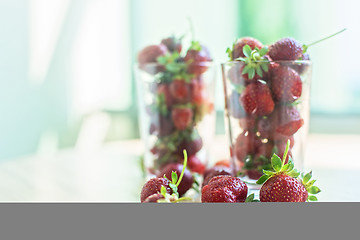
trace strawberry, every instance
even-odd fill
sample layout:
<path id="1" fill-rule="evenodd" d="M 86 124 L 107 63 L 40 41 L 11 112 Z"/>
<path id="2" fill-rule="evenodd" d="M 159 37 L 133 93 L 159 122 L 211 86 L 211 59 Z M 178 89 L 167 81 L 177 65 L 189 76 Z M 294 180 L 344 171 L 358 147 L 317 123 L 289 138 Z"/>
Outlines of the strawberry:
<path id="1" fill-rule="evenodd" d="M 180 53 L 182 49 L 181 39 L 176 38 L 175 36 L 172 36 L 161 40 L 161 44 L 165 45 L 167 48 L 169 52 L 176 52 Z"/>
<path id="2" fill-rule="evenodd" d="M 184 60 L 188 65 L 188 73 L 198 75 L 200 75 L 205 72 L 208 68 L 209 64 L 208 62 L 212 61 L 209 50 L 198 42 L 193 41 L 185 56 Z"/>
<path id="3" fill-rule="evenodd" d="M 247 45 L 253 50 L 256 48 L 261 49 L 263 46 L 263 44 L 258 40 L 254 38 L 250 37 L 245 37 L 238 39 L 233 45 L 232 50 L 228 49 L 227 51 L 231 60 L 235 60 L 240 57 L 245 57 L 243 50 L 244 46 Z"/>
<path id="4" fill-rule="evenodd" d="M 303 49 L 303 45 L 295 39 L 287 37 L 288 38 L 283 38 L 274 43 L 274 44 L 270 45 L 269 50 L 269 56 L 270 56 L 272 60 L 276 61 L 281 60 L 297 60 L 302 57 Z"/>
<path id="5" fill-rule="evenodd" d="M 161 186 L 164 186 L 166 188 L 166 192 L 170 194 L 172 194 L 172 190 L 169 186 L 169 182 L 167 179 L 161 178 L 152 178 L 145 183 L 142 189 L 140 197 L 141 202 L 144 202 L 146 198 L 153 194 L 160 192 L 161 188 Z"/>
<path id="6" fill-rule="evenodd" d="M 157 176 L 160 177 L 164 176 L 168 179 L 171 179 L 172 172 L 175 172 L 177 175 L 179 177 L 183 169 L 183 165 L 179 163 L 171 163 L 166 165 L 162 168 Z M 186 168 L 185 168 L 182 180 L 178 187 L 178 192 L 180 197 L 181 196 L 183 195 L 191 188 L 194 181 L 193 177 L 190 171 Z"/>
<path id="7" fill-rule="evenodd" d="M 275 128 L 276 133 L 288 136 L 292 136 L 294 134 L 303 126 L 304 122 L 304 121 L 301 117 L 299 112 L 296 108 L 295 106 L 287 105 L 279 105 L 275 110 L 271 117 L 276 126 L 276 130 Z"/>
<path id="8" fill-rule="evenodd" d="M 276 107 L 274 111 L 270 116 L 260 118 L 257 122 L 257 130 L 260 135 L 261 138 L 271 139 L 272 138 L 276 127 L 276 121 L 275 123 L 274 118 L 271 117 L 274 113 L 276 109 Z"/>
<path id="9" fill-rule="evenodd" d="M 244 162 L 247 155 L 251 155 L 255 153 L 257 148 L 261 144 L 261 140 L 255 135 L 255 133 L 248 131 L 244 131 L 238 136 L 234 145 L 235 150 L 234 148 L 235 155 L 240 162 Z"/>
<path id="10" fill-rule="evenodd" d="M 239 124 L 242 129 L 243 130 L 254 131 L 254 130 L 256 126 L 257 118 L 256 118 L 252 116 L 247 116 L 239 119 Z"/>
<path id="11" fill-rule="evenodd" d="M 304 71 L 305 73 L 310 64 L 307 62 L 305 62 L 310 60 L 309 54 L 307 53 L 303 53 L 301 58 L 298 60 L 301 60 L 301 62 L 300 62 L 295 65 L 291 65 L 292 68 L 300 75 L 304 73 Z"/>
<path id="12" fill-rule="evenodd" d="M 171 114 L 172 120 L 177 130 L 184 130 L 190 126 L 191 126 L 192 123 L 193 113 L 192 109 L 187 107 L 174 107 Z"/>
<path id="13" fill-rule="evenodd" d="M 276 102 L 292 103 L 301 96 L 302 92 L 302 81 L 299 74 L 291 68 L 287 66 L 282 66 L 280 65 L 272 70 L 271 85 L 270 85 L 273 95 L 275 103 Z"/>
<path id="14" fill-rule="evenodd" d="M 161 56 L 165 56 L 168 52 L 168 51 L 165 45 L 161 44 L 157 45 L 151 45 L 146 47 L 139 52 L 137 57 L 139 66 L 139 68 L 144 70 L 151 74 L 155 74 L 160 71 L 164 70 L 163 66 L 161 69 L 161 67 L 157 68 L 154 70 L 151 66 L 147 67 L 147 64 L 156 63 L 157 63 L 157 58 Z"/>
<path id="15" fill-rule="evenodd" d="M 161 83 L 157 85 L 157 93 L 158 97 L 159 97 L 164 100 L 163 101 L 168 108 L 174 104 L 174 100 L 170 91 L 170 89 L 169 84 L 165 83 Z"/>
<path id="16" fill-rule="evenodd" d="M 170 117 L 164 116 L 160 114 L 159 114 L 152 116 L 150 128 L 150 133 L 158 135 L 160 137 L 167 136 L 173 133 L 175 129 Z"/>
<path id="17" fill-rule="evenodd" d="M 178 146 L 178 150 L 175 153 L 179 155 L 182 155 L 182 153 L 180 149 L 185 149 L 190 156 L 195 154 L 200 151 L 203 145 L 203 142 L 200 136 L 194 136 L 196 137 L 192 137 L 192 139 L 186 139 L 181 142 Z"/>
<path id="18" fill-rule="evenodd" d="M 204 186 L 208 184 L 208 183 L 213 177 L 223 175 L 232 175 L 231 172 L 232 172 L 230 168 L 231 167 L 221 166 L 215 166 L 211 168 L 206 170 L 204 173 L 203 177 L 203 181 L 202 186 Z"/>
<path id="19" fill-rule="evenodd" d="M 316 180 L 309 181 L 312 176 L 312 172 L 306 174 L 302 174 L 303 178 L 299 178 L 300 174 L 295 168 L 294 170 L 294 164 L 291 158 L 289 160 L 285 165 L 285 161 L 289 149 L 290 141 L 288 141 L 283 158 L 281 159 L 278 155 L 274 154 L 271 160 L 272 168 L 273 166 L 274 171 L 270 171 L 264 170 L 264 175 L 258 179 L 257 184 L 262 184 L 260 191 L 260 202 L 296 202 L 315 201 L 318 199 L 312 194 L 316 194 L 320 192 L 319 188 L 313 185 Z"/>
<path id="20" fill-rule="evenodd" d="M 196 155 L 193 155 L 189 157 L 188 164 L 189 169 L 193 172 L 200 173 L 198 174 L 203 174 L 205 170 L 206 167 L 205 166 L 201 161 Z"/>
<path id="21" fill-rule="evenodd" d="M 205 185 L 202 189 L 201 201 L 210 203 L 221 202 L 226 203 L 245 202 L 247 196 L 248 188 L 246 184 L 239 178 L 231 176 L 227 176 L 221 175 L 223 176 L 216 176 L 211 179 L 207 185 Z"/>
<path id="22" fill-rule="evenodd" d="M 157 200 L 164 199 L 166 198 L 160 193 L 155 193 L 151 195 L 146 198 L 143 202 L 144 203 L 156 203 L 159 201 Z"/>
<path id="23" fill-rule="evenodd" d="M 204 103 L 208 98 L 205 90 L 205 84 L 201 78 L 196 78 L 192 79 L 190 84 L 191 94 L 191 102 L 197 105 L 200 105 Z"/>
<path id="24" fill-rule="evenodd" d="M 247 85 L 243 92 L 241 93 L 240 100 L 244 109 L 248 114 L 252 114 L 256 116 L 261 116 L 270 114 L 274 109 L 274 101 L 273 101 L 269 87 L 264 82 L 260 81 L 255 81 L 257 82 Z"/>
<path id="25" fill-rule="evenodd" d="M 183 79 L 180 79 L 176 78 L 170 83 L 169 88 L 171 94 L 176 103 L 185 103 L 189 101 L 190 99 L 190 84 L 186 83 L 187 82 Z"/>

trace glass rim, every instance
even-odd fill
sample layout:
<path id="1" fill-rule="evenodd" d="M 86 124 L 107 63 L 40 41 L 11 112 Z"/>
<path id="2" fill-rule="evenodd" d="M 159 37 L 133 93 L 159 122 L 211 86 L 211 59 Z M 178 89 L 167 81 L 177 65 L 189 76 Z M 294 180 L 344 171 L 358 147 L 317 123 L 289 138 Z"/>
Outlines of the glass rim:
<path id="1" fill-rule="evenodd" d="M 214 65 L 215 63 L 215 61 L 203 61 L 196 63 L 191 63 L 195 65 L 206 66 Z M 143 66 L 150 66 L 148 67 L 155 66 L 163 66 L 165 65 L 155 62 L 151 63 L 147 63 L 142 65 Z M 135 62 L 135 66 L 138 66 L 136 67 L 140 66 L 139 62 Z"/>

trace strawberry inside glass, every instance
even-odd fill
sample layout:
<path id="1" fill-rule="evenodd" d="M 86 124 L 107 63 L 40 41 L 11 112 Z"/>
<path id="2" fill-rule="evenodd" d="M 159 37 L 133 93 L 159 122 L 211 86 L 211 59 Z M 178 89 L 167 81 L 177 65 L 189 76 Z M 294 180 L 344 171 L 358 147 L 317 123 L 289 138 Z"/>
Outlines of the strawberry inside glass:
<path id="1" fill-rule="evenodd" d="M 241 168 L 237 169 L 240 176 L 256 180 L 263 174 L 262 170 L 271 169 L 271 158 L 274 153 L 280 156 L 283 156 L 287 141 L 290 140 L 290 148 L 286 161 L 291 157 L 298 168 L 302 169 L 304 143 L 308 129 L 309 113 L 309 89 L 311 77 L 311 64 L 309 56 L 297 40 L 290 38 L 284 38 L 267 46 L 254 38 L 246 37 L 238 40 L 227 50 L 229 57 L 229 62 L 222 64 L 226 109 L 226 115 L 227 133 L 230 139 L 231 157 L 240 164 Z"/>

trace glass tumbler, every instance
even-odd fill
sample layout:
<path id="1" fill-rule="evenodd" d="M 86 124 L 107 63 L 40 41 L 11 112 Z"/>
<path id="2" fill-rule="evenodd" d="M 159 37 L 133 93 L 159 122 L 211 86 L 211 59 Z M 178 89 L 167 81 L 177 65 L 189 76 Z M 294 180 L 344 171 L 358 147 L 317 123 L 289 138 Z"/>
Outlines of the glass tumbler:
<path id="1" fill-rule="evenodd" d="M 297 169 L 302 171 L 304 160 L 304 149 L 309 126 L 309 109 L 311 73 L 311 61 L 276 61 L 268 63 L 267 71 L 263 71 L 262 76 L 255 73 L 251 79 L 244 72 L 245 62 L 228 62 L 222 64 L 222 74 L 225 98 L 225 116 L 226 130 L 230 145 L 230 154 L 239 176 L 253 184 L 262 174 L 262 170 L 271 169 L 271 158 L 274 153 L 282 158 L 288 141 L 290 142 L 290 148 L 285 163 L 291 156 Z"/>
<path id="2" fill-rule="evenodd" d="M 156 175 L 160 169 L 169 163 L 177 162 L 183 163 L 183 149 L 187 150 L 188 160 L 187 166 L 192 172 L 196 172 L 202 174 L 209 161 L 210 156 L 209 151 L 215 132 L 214 93 L 215 68 L 213 62 L 202 62 L 197 64 L 191 64 L 191 67 L 195 69 L 195 74 L 190 74 L 185 78 L 173 74 L 161 65 L 154 63 L 135 67 L 137 87 L 140 134 L 145 147 L 144 158 L 144 166 L 149 176 Z"/>

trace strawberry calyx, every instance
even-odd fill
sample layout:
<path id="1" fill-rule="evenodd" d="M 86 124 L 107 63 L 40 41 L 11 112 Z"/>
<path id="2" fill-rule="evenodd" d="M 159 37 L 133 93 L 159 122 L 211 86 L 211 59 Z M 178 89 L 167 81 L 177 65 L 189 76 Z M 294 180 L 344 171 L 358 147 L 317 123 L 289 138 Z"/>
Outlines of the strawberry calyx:
<path id="1" fill-rule="evenodd" d="M 276 175 L 284 174 L 294 178 L 301 182 L 303 186 L 304 186 L 308 193 L 307 201 L 318 201 L 317 197 L 314 195 L 322 191 L 316 186 L 314 186 L 315 180 L 311 180 L 312 176 L 312 170 L 308 173 L 304 174 L 299 172 L 298 170 L 294 168 L 294 162 L 290 156 L 287 164 L 284 164 L 290 147 L 290 140 L 288 140 L 287 143 L 284 154 L 282 159 L 274 153 L 271 160 L 271 164 L 274 170 L 274 171 L 263 170 L 263 174 L 258 180 L 255 184 L 262 184 L 272 177 Z"/>
<path id="2" fill-rule="evenodd" d="M 260 200 L 256 199 L 255 198 L 255 194 L 253 193 L 251 194 L 246 198 L 245 203 L 248 202 L 260 202 Z M 165 190 L 166 192 L 166 189 Z"/>
<path id="3" fill-rule="evenodd" d="M 264 57 L 268 52 L 268 47 L 264 46 L 261 50 L 257 47 L 256 47 L 252 50 L 250 46 L 246 44 L 243 48 L 243 52 L 245 56 L 245 59 L 244 57 L 240 57 L 234 60 L 239 60 L 244 62 L 246 66 L 243 69 L 242 74 L 248 74 L 248 79 L 252 79 L 256 76 L 254 75 L 256 74 L 261 77 L 263 77 L 263 72 L 268 72 L 269 68 L 268 66 L 270 62 L 269 61 L 268 59 Z"/>
<path id="4" fill-rule="evenodd" d="M 312 177 L 312 171 L 310 171 L 310 172 L 304 175 L 305 174 L 301 174 L 301 176 L 300 180 L 303 185 L 308 192 L 308 196 L 307 201 L 316 201 L 318 200 L 316 196 L 313 196 L 316 194 L 322 191 L 316 186 L 314 186 L 314 184 L 316 180 L 310 180 Z"/>
<path id="5" fill-rule="evenodd" d="M 161 186 L 160 194 L 165 198 L 161 199 L 160 199 L 156 202 L 166 202 L 170 203 L 171 202 L 175 203 L 178 202 L 190 201 L 193 199 L 188 197 L 183 197 L 179 198 L 178 187 L 180 184 L 182 180 L 187 164 L 187 154 L 186 150 L 183 150 L 184 157 L 183 166 L 180 176 L 178 177 L 176 172 L 172 170 L 171 179 L 171 180 L 168 179 L 165 174 L 164 174 L 163 178 L 167 179 L 169 182 L 169 186 L 172 190 L 173 193 L 170 195 L 167 191 L 165 186 Z"/>

